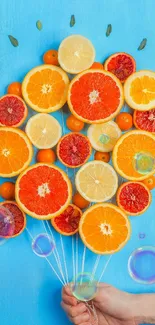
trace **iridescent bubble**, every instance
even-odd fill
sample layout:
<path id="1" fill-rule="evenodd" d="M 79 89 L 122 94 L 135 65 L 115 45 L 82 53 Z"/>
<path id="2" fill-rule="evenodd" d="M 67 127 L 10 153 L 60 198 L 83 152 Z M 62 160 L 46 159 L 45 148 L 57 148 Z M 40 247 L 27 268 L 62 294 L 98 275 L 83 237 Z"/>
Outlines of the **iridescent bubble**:
<path id="1" fill-rule="evenodd" d="M 14 233 L 14 218 L 11 212 L 6 208 L 2 206 L 0 206 L 0 245 L 4 244 L 5 240 L 6 239 L 11 237 Z"/>
<path id="2" fill-rule="evenodd" d="M 74 282 L 72 282 L 71 287 L 72 292 L 74 296 L 77 299 L 81 301 L 88 301 L 92 300 L 95 296 L 97 291 L 97 282 L 93 277 L 92 279 L 92 274 L 86 273 L 80 273 L 76 278 Z"/>
<path id="3" fill-rule="evenodd" d="M 147 247 L 143 247 L 139 248 L 132 253 L 129 259 L 128 264 L 128 270 L 131 277 L 136 281 L 140 283 L 147 284 L 151 284 L 155 283 L 155 247 L 149 246 L 145 246 Z"/>
<path id="4" fill-rule="evenodd" d="M 106 144 L 110 141 L 110 137 L 109 136 L 105 134 L 101 134 L 99 138 L 99 140 L 102 144 Z"/>
<path id="5" fill-rule="evenodd" d="M 40 257 L 46 257 L 50 255 L 53 251 L 55 247 L 54 243 L 50 235 L 43 233 L 38 235 L 37 235 L 32 242 L 32 249 L 35 254 Z"/>
<path id="6" fill-rule="evenodd" d="M 141 174 L 145 174 L 144 175 L 153 171 L 155 167 L 155 158 L 149 154 L 145 153 L 137 153 L 134 158 L 134 167 L 137 172 Z"/>

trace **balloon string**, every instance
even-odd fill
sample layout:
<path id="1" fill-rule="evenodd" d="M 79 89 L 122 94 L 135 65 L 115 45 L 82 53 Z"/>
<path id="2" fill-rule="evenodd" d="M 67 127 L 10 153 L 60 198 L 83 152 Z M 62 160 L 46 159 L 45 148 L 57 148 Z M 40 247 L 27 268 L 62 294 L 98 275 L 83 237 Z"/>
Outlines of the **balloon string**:
<path id="1" fill-rule="evenodd" d="M 44 257 L 53 271 L 59 280 L 62 285 L 64 286 L 64 284 L 60 278 L 58 274 L 52 265 L 49 260 L 45 255 Z M 25 230 L 26 228 L 27 232 L 32 240 L 34 240 L 33 236 L 32 235 L 26 226 Z M 42 252 L 42 251 L 39 245 L 37 245 L 41 252 Z"/>
<path id="2" fill-rule="evenodd" d="M 86 246 L 84 245 L 83 255 L 82 260 L 82 267 L 81 272 L 83 275 L 84 271 L 85 264 L 86 252 Z M 82 284 L 82 276 L 81 279 L 81 283 L 79 284 Z"/>
<path id="3" fill-rule="evenodd" d="M 72 237 L 72 257 L 73 271 L 73 281 L 75 282 L 76 278 L 76 274 L 75 276 L 76 273 L 75 264 L 75 258 L 74 243 L 74 234 Z"/>
<path id="4" fill-rule="evenodd" d="M 92 272 L 91 281 L 93 281 L 93 279 L 94 279 L 97 268 L 100 261 L 101 255 L 98 255 L 96 258 L 96 263 L 95 261 L 94 267 Z"/>
<path id="5" fill-rule="evenodd" d="M 112 255 L 110 255 L 110 256 L 104 267 L 100 277 L 98 281 L 98 284 L 100 282 L 105 272 L 110 261 L 112 257 Z"/>
<path id="6" fill-rule="evenodd" d="M 66 261 L 65 254 L 64 246 L 62 236 L 60 233 L 60 239 L 62 252 L 64 265 L 66 275 L 67 285 L 69 282 L 68 273 Z"/>
<path id="7" fill-rule="evenodd" d="M 76 279 L 78 275 L 78 239 L 79 235 L 80 234 L 76 233 Z"/>

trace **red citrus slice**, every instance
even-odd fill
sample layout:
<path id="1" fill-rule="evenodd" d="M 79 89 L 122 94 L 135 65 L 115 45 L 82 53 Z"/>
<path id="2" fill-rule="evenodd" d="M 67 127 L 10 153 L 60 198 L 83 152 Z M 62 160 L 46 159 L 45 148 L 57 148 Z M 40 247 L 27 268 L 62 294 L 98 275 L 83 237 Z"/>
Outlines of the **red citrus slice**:
<path id="1" fill-rule="evenodd" d="M 115 75 L 123 84 L 127 78 L 134 72 L 136 71 L 136 63 L 133 57 L 130 55 L 126 53 L 122 52 L 118 53 L 116 53 L 110 56 L 105 62 L 104 66 L 105 70 L 109 71 Z"/>
<path id="2" fill-rule="evenodd" d="M 88 138 L 85 135 L 77 133 L 71 133 L 62 137 L 59 142 L 57 148 L 57 154 L 60 161 L 65 165 L 71 168 L 75 168 L 80 166 L 84 164 L 89 158 L 91 154 L 91 145 Z"/>
<path id="3" fill-rule="evenodd" d="M 38 219 L 50 219 L 58 215 L 64 211 L 69 204 L 71 199 L 72 193 L 72 189 L 70 181 L 66 174 L 59 168 L 51 164 L 39 163 L 31 166 L 22 173 L 18 178 L 16 182 L 15 192 L 16 200 L 19 205 L 23 211 L 27 213 L 31 216 Z"/>
<path id="4" fill-rule="evenodd" d="M 119 79 L 115 77 L 112 73 L 100 69 L 96 70 L 90 69 L 79 74 L 72 80 L 69 87 L 68 96 L 68 104 L 70 109 L 74 116 L 86 123 L 100 123 L 108 121 L 113 119 L 118 113 L 122 107 L 124 102 L 123 89 Z"/>
<path id="5" fill-rule="evenodd" d="M 133 119 L 134 124 L 137 129 L 145 130 L 149 132 L 155 133 L 155 109 L 153 109 L 149 111 L 139 111 L 135 110 L 134 112 Z"/>
<path id="6" fill-rule="evenodd" d="M 20 210 L 20 209 L 16 203 L 11 201 L 3 201 L 5 202 L 1 202 L 0 205 L 3 206 L 8 209 L 11 213 L 13 217 L 14 223 L 14 230 L 10 237 L 15 237 L 21 234 L 24 230 L 26 226 L 26 217 L 24 212 Z"/>
<path id="7" fill-rule="evenodd" d="M 128 214 L 131 215 L 139 215 L 145 212 L 146 210 L 149 206 L 151 202 L 151 194 L 147 186 L 142 183 L 138 182 L 127 182 L 123 184 L 122 184 L 119 189 L 117 193 L 117 202 L 119 207 Z"/>
<path id="8" fill-rule="evenodd" d="M 15 95 L 6 95 L 0 98 L 0 126 L 7 126 L 16 127 L 21 125 L 25 120 L 27 116 L 28 112 L 27 107 L 24 102 L 21 98 Z"/>
<path id="9" fill-rule="evenodd" d="M 79 226 L 79 222 L 82 215 L 82 211 L 76 206 L 72 204 L 70 204 L 63 213 L 56 217 L 51 219 L 51 222 L 56 231 L 62 234 L 63 235 L 69 236 L 70 235 L 74 235 L 77 231 L 78 233 Z"/>

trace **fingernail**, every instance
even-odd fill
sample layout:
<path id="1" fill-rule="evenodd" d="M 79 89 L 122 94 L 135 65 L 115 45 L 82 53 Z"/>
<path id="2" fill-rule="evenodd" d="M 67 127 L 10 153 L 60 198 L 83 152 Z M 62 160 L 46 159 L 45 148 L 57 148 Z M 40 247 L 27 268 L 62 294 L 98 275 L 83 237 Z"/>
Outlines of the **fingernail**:
<path id="1" fill-rule="evenodd" d="M 88 313 L 83 316 L 83 320 L 87 321 L 91 318 L 90 317 Z"/>

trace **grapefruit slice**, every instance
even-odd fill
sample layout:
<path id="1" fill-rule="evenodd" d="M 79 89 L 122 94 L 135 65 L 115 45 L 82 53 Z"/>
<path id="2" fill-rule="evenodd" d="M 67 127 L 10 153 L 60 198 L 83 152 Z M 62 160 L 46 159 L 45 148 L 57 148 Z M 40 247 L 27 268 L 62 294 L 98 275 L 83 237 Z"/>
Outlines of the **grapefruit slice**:
<path id="1" fill-rule="evenodd" d="M 137 129 L 139 129 L 154 133 L 155 133 L 155 109 L 153 109 L 149 111 L 139 111 L 135 110 L 134 112 L 133 119 L 134 124 Z"/>
<path id="2" fill-rule="evenodd" d="M 151 71 L 143 70 L 136 72 L 129 76 L 124 85 L 124 90 L 125 100 L 130 107 L 137 110 L 142 111 L 150 110 L 154 108 L 155 106 L 155 72 Z"/>
<path id="3" fill-rule="evenodd" d="M 27 107 L 24 102 L 21 98 L 15 95 L 6 95 L 0 98 L 0 126 L 19 127 L 25 120 L 27 116 L 28 112 Z"/>
<path id="4" fill-rule="evenodd" d="M 87 134 L 93 148 L 98 151 L 103 152 L 108 152 L 112 151 L 114 146 L 121 135 L 122 133 L 120 129 L 116 123 L 112 121 L 108 121 L 110 122 L 98 124 L 94 124 L 89 127 L 88 130 Z"/>
<path id="5" fill-rule="evenodd" d="M 23 171 L 29 165 L 33 155 L 33 151 L 32 146 L 28 138 L 24 132 L 18 129 L 9 127 L 1 127 L 0 130 L 0 176 L 3 177 L 13 177 L 17 175 Z"/>
<path id="6" fill-rule="evenodd" d="M 118 178 L 116 173 L 112 166 L 104 162 L 95 160 L 87 163 L 80 168 L 76 175 L 75 181 L 76 187 L 78 191 L 81 195 L 85 199 L 90 202 L 104 202 L 112 198 L 115 194 L 117 190 L 118 184 Z"/>
<path id="7" fill-rule="evenodd" d="M 82 215 L 82 211 L 76 206 L 72 204 L 70 204 L 65 210 L 65 211 L 58 216 L 51 219 L 51 222 L 56 231 L 63 235 L 68 236 L 73 235 L 78 232 L 79 226 L 79 222 Z"/>
<path id="8" fill-rule="evenodd" d="M 68 104 L 71 111 L 73 115 L 77 118 L 82 121 L 90 124 L 95 123 L 100 123 L 108 121 L 113 119 L 118 113 L 122 107 L 124 102 L 123 91 L 122 84 L 114 75 L 109 72 L 100 70 L 92 70 L 94 69 L 85 71 L 73 78 L 70 84 L 68 94 Z"/>
<path id="9" fill-rule="evenodd" d="M 36 111 L 46 113 L 53 112 L 59 110 L 65 103 L 67 98 L 67 94 L 69 82 L 69 79 L 66 73 L 60 68 L 53 65 L 42 65 L 35 68 L 28 72 L 23 81 L 22 86 L 22 93 L 25 100 L 30 107 Z"/>
<path id="10" fill-rule="evenodd" d="M 136 63 L 134 59 L 131 55 L 128 54 L 123 52 L 119 52 L 112 55 L 106 60 L 104 66 L 105 70 L 109 71 L 115 75 L 123 84 L 129 76 L 136 71 Z"/>
<path id="11" fill-rule="evenodd" d="M 39 113 L 31 117 L 28 121 L 25 130 L 30 140 L 34 146 L 40 149 L 46 149 L 54 147 L 57 143 L 61 137 L 62 131 L 61 127 L 58 121 L 52 116 L 48 114 L 43 113 Z"/>
<path id="12" fill-rule="evenodd" d="M 12 238 L 17 236 L 21 234 L 24 230 L 26 226 L 26 217 L 24 212 L 20 210 L 20 209 L 17 204 L 17 203 L 10 201 L 5 201 L 0 203 L 0 206 L 3 206 L 8 209 L 11 213 L 13 217 L 14 223 L 14 228 L 13 232 L 10 237 Z"/>
<path id="13" fill-rule="evenodd" d="M 80 166 L 84 164 L 89 158 L 91 154 L 91 145 L 88 138 L 85 135 L 73 132 L 62 137 L 59 142 L 57 148 L 57 155 L 60 161 L 65 165 L 71 168 L 75 168 Z"/>
<path id="14" fill-rule="evenodd" d="M 80 220 L 79 231 L 81 238 L 84 244 L 92 251 L 97 254 L 112 254 L 118 251 L 124 247 L 130 237 L 131 229 L 130 223 L 125 213 L 121 209 L 116 206 L 112 204 L 106 203 L 102 203 L 100 204 L 96 204 L 86 210 L 82 216 Z"/>
<path id="15" fill-rule="evenodd" d="M 147 178 L 151 175 L 155 173 L 155 136 L 148 132 L 140 130 L 134 130 L 124 134 L 117 142 L 114 148 L 113 153 L 113 163 L 116 170 L 121 176 L 129 180 L 143 180 Z"/>
<path id="16" fill-rule="evenodd" d="M 142 183 L 138 182 L 134 182 L 130 181 L 132 182 L 127 182 L 121 185 L 117 193 L 117 203 L 120 208 L 126 213 L 129 215 L 131 215 L 135 216 L 144 213 L 151 203 L 151 194 L 148 188 Z"/>
<path id="17" fill-rule="evenodd" d="M 86 38 L 80 35 L 71 35 L 63 40 L 60 45 L 58 51 L 58 59 L 59 63 L 63 70 L 64 70 L 69 73 L 74 74 L 80 73 L 80 72 L 89 68 L 90 68 L 94 61 L 95 57 L 95 49 L 92 43 Z"/>
<path id="18" fill-rule="evenodd" d="M 15 194 L 16 200 L 19 205 L 24 212 L 35 218 L 43 220 L 44 219 L 51 219 L 51 218 L 61 214 L 65 210 L 69 204 L 72 196 L 72 189 L 70 181 L 67 175 L 59 168 L 51 164 L 39 163 L 29 167 L 18 178 L 16 182 Z"/>

